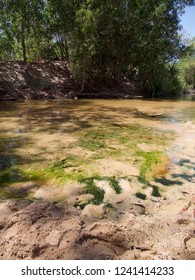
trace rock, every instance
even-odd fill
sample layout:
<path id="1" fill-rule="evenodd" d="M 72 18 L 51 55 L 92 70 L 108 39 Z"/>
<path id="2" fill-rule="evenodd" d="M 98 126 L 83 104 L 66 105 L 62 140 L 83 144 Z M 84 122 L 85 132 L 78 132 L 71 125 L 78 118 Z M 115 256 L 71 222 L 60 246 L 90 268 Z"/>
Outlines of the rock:
<path id="1" fill-rule="evenodd" d="M 57 231 L 58 230 L 53 230 L 47 237 L 45 241 L 45 243 L 51 246 L 58 246 L 63 235 L 63 232 Z"/>
<path id="2" fill-rule="evenodd" d="M 104 216 L 106 209 L 104 204 L 97 205 L 93 205 L 89 204 L 83 209 L 82 213 L 82 217 L 83 216 L 90 218 L 93 217 L 91 218 L 96 218 L 100 219 Z"/>
<path id="3" fill-rule="evenodd" d="M 194 252 L 195 255 L 195 237 L 193 237 L 191 238 L 186 242 L 186 246 L 188 250 Z"/>

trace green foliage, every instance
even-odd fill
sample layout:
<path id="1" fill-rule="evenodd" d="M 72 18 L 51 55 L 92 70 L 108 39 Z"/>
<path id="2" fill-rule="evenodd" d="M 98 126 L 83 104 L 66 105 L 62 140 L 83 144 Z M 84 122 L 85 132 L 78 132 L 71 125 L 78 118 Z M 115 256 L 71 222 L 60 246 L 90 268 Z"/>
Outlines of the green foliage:
<path id="1" fill-rule="evenodd" d="M 137 76 L 138 81 L 140 81 L 140 83 L 144 89 L 146 93 L 147 97 L 169 98 L 180 94 L 182 90 L 181 84 L 178 78 L 178 71 L 175 65 L 176 64 L 159 64 L 155 65 L 153 64 L 151 68 L 150 65 L 147 65 L 146 68 L 140 68 L 140 70 Z"/>
<path id="2" fill-rule="evenodd" d="M 195 38 L 193 38 L 189 45 L 189 51 L 188 55 L 184 57 L 180 60 L 178 64 L 179 74 L 180 80 L 182 84 L 184 89 L 190 89 L 194 90 L 195 88 Z"/>
<path id="3" fill-rule="evenodd" d="M 184 66 L 184 77 L 185 85 L 191 89 L 195 89 L 195 60 L 191 60 L 189 61 L 188 61 L 187 65 Z"/>
<path id="4" fill-rule="evenodd" d="M 35 0 L 31 1 L 27 0 L 5 0 L 0 2 L 0 29 L 1 31 L 0 40 L 3 36 L 7 41 L 11 42 L 10 47 L 4 51 L 6 52 L 4 59 L 10 55 L 10 59 L 21 59 L 25 61 L 28 59 L 38 59 L 40 58 L 38 53 L 41 48 L 42 42 L 42 37 L 46 38 L 46 27 L 44 24 L 44 13 L 45 1 L 41 0 Z"/>
<path id="5" fill-rule="evenodd" d="M 172 96 L 180 90 L 179 84 L 176 78 L 177 74 L 173 61 L 179 58 L 185 47 L 179 35 L 180 28 L 179 17 L 187 4 L 192 4 L 192 1 L 184 0 L 154 0 L 148 1 L 144 0 L 124 0 L 120 1 L 112 0 L 85 0 L 81 1 L 77 0 L 2 0 L 0 4 L 0 39 L 1 49 L 0 60 L 22 59 L 28 61 L 43 59 L 64 59 L 70 62 L 72 74 L 80 87 L 80 91 L 89 90 L 94 90 L 94 86 L 105 84 L 116 85 L 125 76 L 136 79 L 143 88 L 148 97 Z M 193 77 L 188 73 L 188 83 L 193 84 Z M 190 73 L 194 71 L 190 65 Z"/>

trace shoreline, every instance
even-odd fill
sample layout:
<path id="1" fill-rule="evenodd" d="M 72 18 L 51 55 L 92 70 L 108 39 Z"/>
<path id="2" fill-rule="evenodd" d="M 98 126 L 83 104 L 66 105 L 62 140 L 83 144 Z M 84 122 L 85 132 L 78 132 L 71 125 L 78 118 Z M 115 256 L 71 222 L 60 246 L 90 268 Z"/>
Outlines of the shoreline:
<path id="1" fill-rule="evenodd" d="M 98 98 L 107 99 L 126 99 L 143 98 L 143 93 L 134 80 L 130 80 L 124 79 L 120 85 L 101 85 L 97 85 L 96 89 L 88 90 L 81 92 L 79 87 L 71 76 L 68 64 L 64 61 L 48 61 L 30 62 L 26 63 L 19 61 L 11 61 L 9 62 L 0 62 L 0 101 L 32 100 L 38 100 L 59 99 L 63 98 L 70 99 L 84 99 L 82 98 L 91 99 Z"/>

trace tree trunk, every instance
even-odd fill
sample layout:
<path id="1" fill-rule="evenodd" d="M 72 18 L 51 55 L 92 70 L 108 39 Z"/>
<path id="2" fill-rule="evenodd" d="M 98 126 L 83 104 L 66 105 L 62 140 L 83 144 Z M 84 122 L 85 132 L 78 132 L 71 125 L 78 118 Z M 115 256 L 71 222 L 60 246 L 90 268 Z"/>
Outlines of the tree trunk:
<path id="1" fill-rule="evenodd" d="M 65 47 L 66 59 L 69 60 L 69 52 L 67 40 L 65 38 L 64 43 Z"/>
<path id="2" fill-rule="evenodd" d="M 24 21 L 22 18 L 21 23 L 21 43 L 22 47 L 23 59 L 24 62 L 27 62 L 26 51 L 25 35 L 25 28 Z"/>

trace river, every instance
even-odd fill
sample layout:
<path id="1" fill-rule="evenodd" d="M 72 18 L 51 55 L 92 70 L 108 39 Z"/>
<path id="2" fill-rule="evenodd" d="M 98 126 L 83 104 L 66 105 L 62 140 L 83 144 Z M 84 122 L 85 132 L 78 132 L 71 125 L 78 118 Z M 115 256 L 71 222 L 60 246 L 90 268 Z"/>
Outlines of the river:
<path id="1" fill-rule="evenodd" d="M 143 194 L 143 184 L 153 186 L 153 191 L 162 187 L 182 185 L 189 182 L 195 184 L 195 101 L 155 101 L 133 100 L 56 100 L 52 101 L 0 102 L 0 170 L 1 196 L 8 198 L 42 198 L 54 201 L 64 201 L 75 204 L 75 200 L 68 199 L 68 193 L 73 196 L 70 185 L 77 186 L 77 197 L 80 193 L 78 185 L 93 183 L 98 180 L 96 187 L 101 189 L 100 179 L 108 180 L 110 184 L 126 178 L 127 179 L 136 182 L 137 193 L 146 196 L 147 192 Z M 56 193 L 53 189 L 66 185 L 68 190 Z M 99 198 L 93 199 L 89 196 L 89 200 L 97 204 L 103 201 Z M 50 195 L 46 196 L 45 185 Z M 88 190 L 88 195 L 95 195 Z M 157 197 L 161 192 L 157 191 Z M 23 190 L 25 184 L 28 186 Z"/>

